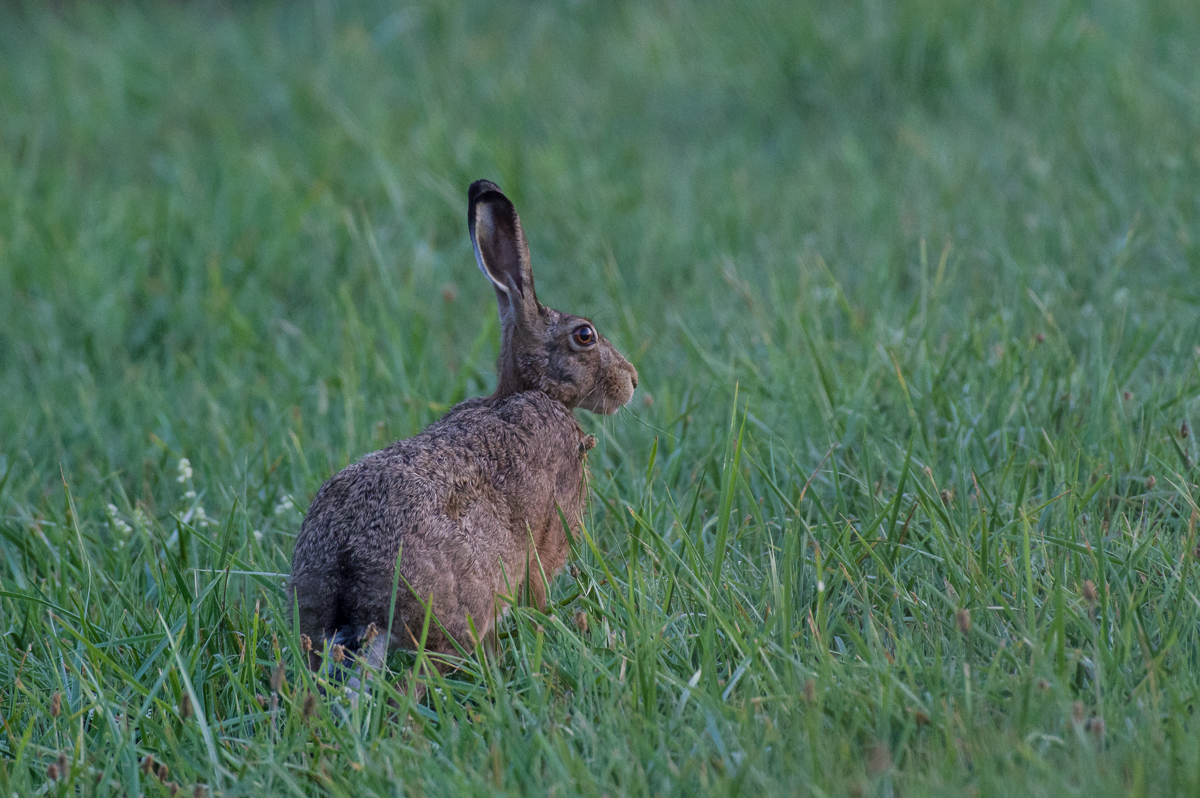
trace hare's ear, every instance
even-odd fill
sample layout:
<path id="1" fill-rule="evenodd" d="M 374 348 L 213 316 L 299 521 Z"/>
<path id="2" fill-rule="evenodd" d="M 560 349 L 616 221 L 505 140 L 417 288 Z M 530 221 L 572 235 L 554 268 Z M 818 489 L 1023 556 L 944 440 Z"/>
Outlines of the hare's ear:
<path id="1" fill-rule="evenodd" d="M 537 303 L 528 248 L 519 217 L 512 204 L 493 182 L 479 180 L 471 184 L 468 194 L 468 225 L 478 266 L 495 287 L 503 314 L 506 299 L 512 310 L 536 308 Z"/>

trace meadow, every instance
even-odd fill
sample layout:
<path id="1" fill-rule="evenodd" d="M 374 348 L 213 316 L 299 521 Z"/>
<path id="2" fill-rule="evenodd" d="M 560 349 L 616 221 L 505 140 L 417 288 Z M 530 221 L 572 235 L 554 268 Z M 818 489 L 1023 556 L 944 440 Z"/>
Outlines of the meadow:
<path id="1" fill-rule="evenodd" d="M 1200 6 L 1191 0 L 800 2 L 387 2 L 0 3 L 0 795 L 422 795 L 1185 796 L 1200 794 L 1200 134 Z M 596 438 L 587 524 L 544 612 L 520 606 L 503 623 L 498 646 L 441 678 L 422 654 L 396 653 L 361 704 L 304 670 L 283 585 L 302 514 L 326 477 L 366 453 L 419 431 L 460 400 L 492 391 L 498 333 L 494 293 L 475 267 L 465 226 L 466 185 L 481 176 L 498 182 L 523 215 L 544 303 L 592 317 L 642 374 L 632 405 L 613 417 L 579 416 Z M 413 678 L 431 686 L 422 704 L 409 699 Z"/>

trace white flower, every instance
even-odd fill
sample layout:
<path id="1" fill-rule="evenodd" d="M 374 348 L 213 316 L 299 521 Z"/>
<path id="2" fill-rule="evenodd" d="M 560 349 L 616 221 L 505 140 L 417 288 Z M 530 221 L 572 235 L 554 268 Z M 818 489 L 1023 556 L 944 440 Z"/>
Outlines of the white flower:
<path id="1" fill-rule="evenodd" d="M 207 516 L 203 506 L 197 506 L 194 515 L 196 522 L 199 527 L 206 527 L 211 525 L 215 525 L 215 522 Z"/>
<path id="2" fill-rule="evenodd" d="M 178 465 L 178 475 L 177 480 L 181 485 L 191 480 L 193 476 L 193 470 L 188 458 L 180 458 Z"/>
<path id="3" fill-rule="evenodd" d="M 295 509 L 295 505 L 291 496 L 286 493 L 277 504 L 274 510 L 274 515 L 279 516 Z"/>
<path id="4" fill-rule="evenodd" d="M 189 490 L 183 495 L 186 500 L 196 499 L 197 493 L 193 490 Z"/>
<path id="5" fill-rule="evenodd" d="M 106 507 L 110 520 L 111 526 L 119 533 L 126 536 L 132 532 L 130 525 L 120 518 L 118 509 L 114 504 L 110 503 Z"/>
<path id="6" fill-rule="evenodd" d="M 261 530 L 255 529 L 252 533 L 256 541 L 261 542 L 263 538 L 263 534 Z"/>

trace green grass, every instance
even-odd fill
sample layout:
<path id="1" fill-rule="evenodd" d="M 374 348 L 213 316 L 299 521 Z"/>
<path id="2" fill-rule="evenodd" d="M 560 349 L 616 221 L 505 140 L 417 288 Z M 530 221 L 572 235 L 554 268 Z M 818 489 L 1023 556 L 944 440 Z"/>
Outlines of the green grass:
<path id="1" fill-rule="evenodd" d="M 697 795 L 1197 795 L 1200 784 L 1200 566 L 1196 563 L 1200 392 L 1200 7 L 1192 1 L 801 3 L 763 0 L 741 5 L 542 3 L 61 4 L 0 5 L 0 795 L 168 795 L 168 781 L 225 795 Z M 478 176 L 498 181 L 524 215 L 544 302 L 593 317 L 642 373 L 634 405 L 614 418 L 581 417 L 597 437 L 587 531 L 546 612 L 513 612 L 494 658 L 468 661 L 409 713 L 402 688 L 416 663 L 398 653 L 372 699 L 350 712 L 339 687 L 322 694 L 301 668 L 282 583 L 304 507 L 327 476 L 362 454 L 420 430 L 457 401 L 491 391 L 497 331 L 493 293 L 474 266 L 464 226 L 466 185 Z M 146 755 L 170 768 L 161 779 L 138 768 Z"/>

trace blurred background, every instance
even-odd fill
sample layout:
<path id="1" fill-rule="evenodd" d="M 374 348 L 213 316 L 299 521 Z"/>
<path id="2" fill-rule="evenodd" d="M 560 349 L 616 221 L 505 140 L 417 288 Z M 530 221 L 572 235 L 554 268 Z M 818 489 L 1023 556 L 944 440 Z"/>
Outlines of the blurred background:
<path id="1" fill-rule="evenodd" d="M 668 403 L 655 423 L 710 405 L 723 417 L 738 379 L 760 418 L 823 450 L 832 407 L 818 393 L 801 330 L 831 342 L 832 370 L 861 371 L 880 345 L 906 348 L 904 327 L 916 300 L 928 343 L 994 319 L 993 344 L 1053 321 L 1078 360 L 1110 357 L 1112 347 L 1144 347 L 1132 371 L 1157 378 L 1156 355 L 1190 351 L 1197 329 L 1200 154 L 1195 3 L 1022 2 L 780 3 L 317 3 L 5 4 L 0 18 L 0 386 L 1 466 L 25 460 L 53 484 L 59 469 L 118 473 L 127 490 L 144 493 L 142 460 L 160 456 L 148 433 L 177 451 L 242 455 L 310 441 L 297 488 L 313 489 L 327 470 L 388 440 L 413 433 L 455 401 L 491 390 L 496 329 L 490 290 L 473 266 L 464 224 L 465 187 L 478 176 L 496 180 L 515 201 L 527 225 L 543 302 L 594 317 L 645 374 L 645 392 Z M 1137 319 L 1102 333 L 1100 319 Z"/>

